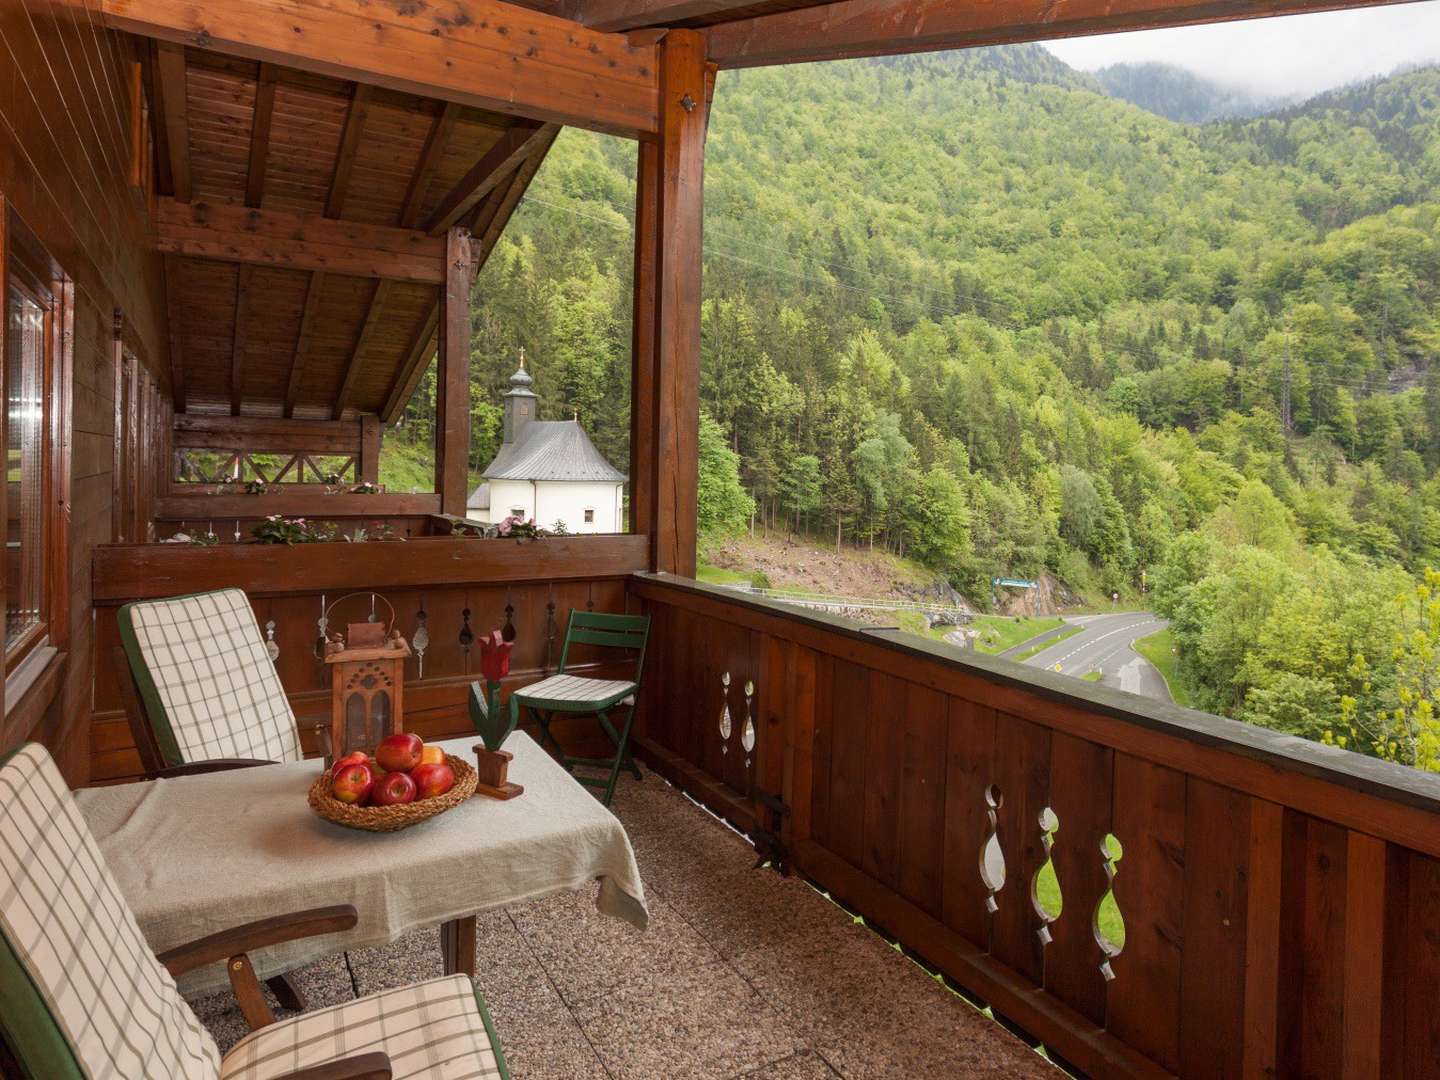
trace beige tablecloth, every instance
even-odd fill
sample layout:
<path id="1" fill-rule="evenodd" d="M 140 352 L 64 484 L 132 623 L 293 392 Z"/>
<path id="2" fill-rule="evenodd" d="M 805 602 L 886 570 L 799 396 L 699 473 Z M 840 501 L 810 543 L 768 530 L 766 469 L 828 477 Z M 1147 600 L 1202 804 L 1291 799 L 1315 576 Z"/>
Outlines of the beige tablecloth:
<path id="1" fill-rule="evenodd" d="M 311 761 L 78 791 L 78 801 L 146 936 L 157 952 L 247 921 L 319 906 L 354 904 L 360 919 L 354 931 L 262 950 L 252 957 L 263 978 L 342 950 L 384 944 L 418 928 L 580 887 L 599 878 L 598 909 L 645 929 L 648 917 L 640 876 L 627 835 L 618 820 L 524 733 L 517 731 L 505 745 L 514 755 L 509 778 L 525 786 L 523 796 L 503 802 L 478 796 L 435 819 L 396 833 L 369 833 L 344 828 L 318 818 L 308 807 L 306 792 L 322 766 Z M 229 985 L 220 964 L 185 976 L 180 987 L 189 995 Z M 477 736 L 443 743 L 449 753 L 470 759 Z"/>

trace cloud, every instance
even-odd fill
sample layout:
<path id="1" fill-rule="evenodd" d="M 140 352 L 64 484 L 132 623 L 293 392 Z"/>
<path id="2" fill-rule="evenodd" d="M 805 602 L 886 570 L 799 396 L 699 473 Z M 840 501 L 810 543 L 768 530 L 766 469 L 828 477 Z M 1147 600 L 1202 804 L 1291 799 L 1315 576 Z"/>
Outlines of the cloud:
<path id="1" fill-rule="evenodd" d="M 1440 0 L 1427 2 L 1078 38 L 1045 43 L 1047 48 L 1070 65 L 1087 71 L 1118 62 L 1165 62 L 1268 97 L 1303 97 L 1375 75 L 1387 74 L 1399 66 L 1440 61 Z"/>

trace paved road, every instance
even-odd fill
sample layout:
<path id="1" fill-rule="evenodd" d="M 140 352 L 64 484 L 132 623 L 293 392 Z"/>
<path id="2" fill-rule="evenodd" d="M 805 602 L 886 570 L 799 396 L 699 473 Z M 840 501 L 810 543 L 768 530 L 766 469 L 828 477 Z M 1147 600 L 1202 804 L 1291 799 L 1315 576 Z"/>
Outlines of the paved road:
<path id="1" fill-rule="evenodd" d="M 1135 639 L 1156 633 L 1167 625 L 1167 621 L 1148 612 L 1126 612 L 1115 614 L 1067 617 L 1066 624 L 1083 626 L 1080 633 L 1069 636 L 1023 662 L 1030 665 L 1052 669 L 1079 679 L 1092 671 L 1100 671 L 1102 684 L 1165 702 L 1172 701 L 1165 681 L 1156 668 L 1130 647 Z"/>

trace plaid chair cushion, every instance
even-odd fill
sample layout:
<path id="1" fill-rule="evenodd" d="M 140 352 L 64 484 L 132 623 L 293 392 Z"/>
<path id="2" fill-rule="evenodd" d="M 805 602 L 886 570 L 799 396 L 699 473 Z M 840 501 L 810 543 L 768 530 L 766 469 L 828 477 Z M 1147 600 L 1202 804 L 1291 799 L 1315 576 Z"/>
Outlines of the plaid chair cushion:
<path id="1" fill-rule="evenodd" d="M 121 633 L 133 663 L 137 652 L 146 670 L 135 673 L 152 722 L 169 729 L 156 732 L 166 757 L 178 754 L 177 764 L 225 757 L 256 758 L 282 762 L 300 761 L 302 756 L 293 714 L 247 598 L 242 590 L 228 589 L 209 593 L 127 605 L 120 613 Z"/>
<path id="2" fill-rule="evenodd" d="M 0 769 L 0 925 L 5 945 L 15 956 L 85 1076 L 96 1078 L 213 1078 L 219 1074 L 220 1056 L 215 1042 L 178 993 L 175 984 L 142 935 L 64 781 L 45 749 L 31 743 L 14 754 Z"/>
<path id="3" fill-rule="evenodd" d="M 558 673 L 514 692 L 514 697 L 527 706 L 564 711 L 568 707 L 604 708 L 628 698 L 636 691 L 636 685 L 633 681 L 593 679 Z"/>
<path id="4" fill-rule="evenodd" d="M 248 1034 L 229 1051 L 221 1065 L 221 1080 L 269 1080 L 302 1068 L 380 1049 L 390 1056 L 394 1080 L 423 1077 L 427 1080 L 502 1080 L 507 1074 L 481 1000 L 467 976 L 457 975 L 433 979 L 300 1015 Z"/>

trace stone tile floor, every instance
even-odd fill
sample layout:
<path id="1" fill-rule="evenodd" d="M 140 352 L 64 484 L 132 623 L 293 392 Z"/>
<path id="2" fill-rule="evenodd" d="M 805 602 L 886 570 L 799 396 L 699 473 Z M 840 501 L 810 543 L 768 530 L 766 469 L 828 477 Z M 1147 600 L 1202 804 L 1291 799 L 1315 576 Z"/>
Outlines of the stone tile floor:
<path id="1" fill-rule="evenodd" d="M 751 1080 L 814 1080 L 844 1078 L 1060 1078 L 1061 1073 L 803 881 L 752 869 L 753 853 L 747 842 L 654 775 L 642 782 L 624 777 L 613 807 L 630 834 L 646 887 L 651 920 L 646 934 L 595 912 L 593 888 L 483 915 L 478 922 L 477 979 L 495 1020 L 514 1080 L 642 1080 L 745 1077 Z M 441 974 L 438 933 L 431 929 L 384 947 L 328 958 L 297 974 L 314 1007 Z M 196 1000 L 196 1011 L 226 1049 L 247 1030 L 229 993 Z"/>

